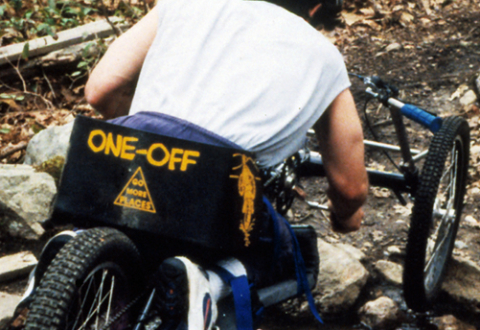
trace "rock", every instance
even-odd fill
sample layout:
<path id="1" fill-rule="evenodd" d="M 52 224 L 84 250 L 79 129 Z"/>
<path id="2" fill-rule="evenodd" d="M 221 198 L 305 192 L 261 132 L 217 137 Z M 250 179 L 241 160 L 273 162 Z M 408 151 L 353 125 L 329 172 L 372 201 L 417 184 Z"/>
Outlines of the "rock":
<path id="1" fill-rule="evenodd" d="M 465 323 L 459 320 L 452 315 L 444 315 L 446 316 L 437 317 L 432 320 L 431 323 L 435 324 L 438 328 L 438 330 L 473 330 L 477 329 L 473 326 Z"/>
<path id="2" fill-rule="evenodd" d="M 54 180 L 50 175 L 46 173 L 36 172 L 31 166 L 25 165 L 0 165 L 0 216 L 2 219 L 2 225 L 9 234 L 13 236 L 18 236 L 28 239 L 37 239 L 45 232 L 40 223 L 48 219 L 51 204 L 57 191 Z"/>
<path id="3" fill-rule="evenodd" d="M 387 248 L 387 252 L 389 256 L 401 256 L 403 255 L 401 250 L 399 246 L 393 245 L 388 247 Z"/>
<path id="4" fill-rule="evenodd" d="M 457 98 L 459 98 L 463 95 L 464 95 L 467 90 L 469 89 L 468 86 L 469 85 L 463 84 L 461 85 L 460 85 L 454 93 L 450 96 L 449 101 L 451 101 Z"/>
<path id="5" fill-rule="evenodd" d="M 477 97 L 474 91 L 472 90 L 468 90 L 460 99 L 460 103 L 461 105 L 466 106 L 473 104 L 477 99 Z"/>
<path id="6" fill-rule="evenodd" d="M 384 239 L 385 235 L 382 231 L 376 230 L 372 232 L 371 235 L 374 243 L 378 243 L 382 241 Z"/>
<path id="7" fill-rule="evenodd" d="M 383 329 L 391 327 L 395 323 L 399 322 L 399 317 L 400 311 L 396 303 L 392 299 L 383 296 L 373 301 L 367 302 L 365 305 L 361 307 L 358 313 L 360 318 L 361 322 L 373 329 Z"/>
<path id="8" fill-rule="evenodd" d="M 72 122 L 62 126 L 56 126 L 50 127 L 36 134 L 30 141 L 26 149 L 25 162 L 23 163 L 30 165 L 39 165 L 57 156 L 66 157 L 69 144 L 69 141 L 73 126 L 73 122 Z"/>
<path id="9" fill-rule="evenodd" d="M 314 296 L 317 306 L 322 313 L 336 313 L 347 310 L 354 304 L 367 281 L 369 274 L 365 268 L 353 255 L 360 255 L 360 251 L 352 253 L 354 247 L 349 248 L 350 252 L 347 252 L 344 246 L 340 247 L 327 243 L 321 239 L 318 239 L 318 246 L 320 257 L 320 264 L 319 277 L 317 282 L 317 286 L 314 292 Z"/>
<path id="10" fill-rule="evenodd" d="M 457 240 L 456 240 L 454 244 L 455 248 L 458 249 L 464 249 L 468 248 L 468 246 L 465 242 Z"/>
<path id="11" fill-rule="evenodd" d="M 475 312 L 480 312 L 480 266 L 468 259 L 457 257 L 453 257 L 448 267 L 446 277 L 441 288 L 444 290 L 456 301 L 467 306 L 472 306 Z"/>
<path id="12" fill-rule="evenodd" d="M 475 228 L 480 228 L 480 222 L 473 217 L 474 216 L 469 215 L 464 218 L 464 223 L 468 226 Z"/>
<path id="13" fill-rule="evenodd" d="M 30 252 L 21 252 L 0 258 L 0 282 L 9 280 L 17 278 L 21 276 L 29 273 L 37 263 L 36 257 Z"/>
<path id="14" fill-rule="evenodd" d="M 395 51 L 402 49 L 402 45 L 399 43 L 393 43 L 391 44 L 386 47 L 386 51 L 388 52 Z"/>
<path id="15" fill-rule="evenodd" d="M 0 292 L 0 329 L 5 329 L 6 325 L 13 315 L 16 307 L 20 301 L 22 297 L 21 296 L 13 295 L 4 292 Z"/>
<path id="16" fill-rule="evenodd" d="M 347 253 L 353 258 L 359 261 L 361 261 L 365 259 L 366 257 L 366 255 L 360 250 L 350 245 L 346 244 L 336 244 L 336 248 L 337 247 L 343 250 Z"/>
<path id="17" fill-rule="evenodd" d="M 44 172 L 50 174 L 53 178 L 57 187 L 59 187 L 59 184 L 61 176 L 65 163 L 65 158 L 62 156 L 55 156 L 55 157 L 46 161 L 39 165 L 33 165 L 34 169 L 38 172 Z"/>
<path id="18" fill-rule="evenodd" d="M 475 145 L 471 147 L 470 152 L 470 156 L 472 160 L 476 163 L 477 160 L 480 156 L 480 145 Z"/>
<path id="19" fill-rule="evenodd" d="M 399 264 L 392 262 L 384 260 L 380 260 L 375 263 L 375 269 L 376 269 L 383 275 L 386 280 L 392 283 L 397 285 L 401 285 L 402 283 L 403 267 Z"/>

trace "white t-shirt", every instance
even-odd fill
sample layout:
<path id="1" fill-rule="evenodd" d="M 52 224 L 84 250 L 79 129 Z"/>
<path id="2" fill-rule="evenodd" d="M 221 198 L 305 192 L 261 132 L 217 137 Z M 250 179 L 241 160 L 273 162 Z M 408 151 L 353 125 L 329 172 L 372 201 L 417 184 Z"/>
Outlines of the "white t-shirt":
<path id="1" fill-rule="evenodd" d="M 256 154 L 257 159 L 262 166 L 275 165 L 298 150 L 303 145 L 306 132 L 318 119 L 338 93 L 351 86 L 341 54 L 325 37 L 301 18 L 276 5 L 262 1 L 226 0 L 160 0 L 157 6 L 159 17 L 158 31 L 143 66 L 130 112 L 150 111 L 161 112 L 194 123 L 223 137 Z"/>

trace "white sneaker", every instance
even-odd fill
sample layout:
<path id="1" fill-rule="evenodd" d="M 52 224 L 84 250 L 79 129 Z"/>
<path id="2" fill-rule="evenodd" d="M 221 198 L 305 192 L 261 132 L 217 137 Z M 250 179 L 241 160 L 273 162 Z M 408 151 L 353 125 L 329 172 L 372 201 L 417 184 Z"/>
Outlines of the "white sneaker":
<path id="1" fill-rule="evenodd" d="M 164 260 L 161 264 L 157 273 L 157 303 L 162 321 L 161 329 L 170 330 L 211 330 L 217 318 L 217 309 L 216 302 L 211 292 L 211 286 L 209 280 L 209 275 L 205 271 L 185 257 L 175 257 Z"/>

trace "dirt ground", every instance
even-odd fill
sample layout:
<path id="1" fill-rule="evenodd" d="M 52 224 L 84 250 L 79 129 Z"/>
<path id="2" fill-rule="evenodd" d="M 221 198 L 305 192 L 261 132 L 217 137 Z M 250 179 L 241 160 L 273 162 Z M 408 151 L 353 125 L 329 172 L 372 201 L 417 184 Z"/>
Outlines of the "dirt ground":
<path id="1" fill-rule="evenodd" d="M 472 146 L 479 145 L 478 136 L 480 111 L 477 106 L 463 107 L 458 98 L 450 100 L 461 84 L 465 84 L 475 91 L 474 80 L 480 72 L 480 6 L 478 1 L 453 1 L 428 15 L 406 5 L 397 12 L 390 10 L 386 13 L 373 12 L 371 6 L 361 5 L 347 12 L 345 26 L 328 34 L 344 55 L 349 72 L 362 75 L 377 75 L 398 87 L 402 99 L 443 116 L 459 115 L 468 119 L 472 130 Z M 319 235 L 328 242 L 343 242 L 357 247 L 367 254 L 367 261 L 387 258 L 387 247 L 395 246 L 404 251 L 409 224 L 410 203 L 405 207 L 400 204 L 394 194 L 384 189 L 372 187 L 365 211 L 366 216 L 362 228 L 357 232 L 346 235 L 339 235 L 331 231 L 328 221 L 322 213 L 309 207 L 302 201 L 294 201 L 292 222 L 310 224 L 316 228 Z M 462 223 L 456 240 L 463 242 L 454 253 L 471 259 L 480 264 L 480 228 L 473 229 Z M 375 127 L 375 132 L 381 142 L 396 143 L 392 125 L 388 123 L 388 111 L 378 108 L 378 104 L 370 103 L 367 111 L 370 121 Z M 480 220 L 479 199 L 471 194 L 475 187 L 480 188 L 479 159 L 473 159 L 470 169 L 467 188 L 469 193 L 463 214 Z M 0 256 L 28 248 L 38 252 L 42 245 L 0 236 Z M 415 123 L 408 123 L 407 128 L 412 146 L 422 150 L 428 147 L 432 135 Z M 324 179 L 309 179 L 302 182 L 310 200 L 324 203 L 326 185 Z M 381 152 L 366 149 L 366 161 L 370 168 L 393 170 L 392 166 Z M 365 96 L 363 83 L 352 76 L 352 90 L 362 117 L 366 121 L 363 111 Z M 22 290 L 26 280 L 0 285 L 0 291 L 17 292 Z M 365 137 L 370 140 L 375 138 L 365 125 Z M 400 13 L 412 13 L 415 18 L 411 21 Z M 317 327 L 308 322 L 304 329 Z M 391 154 L 398 163 L 398 155 Z"/>
<path id="2" fill-rule="evenodd" d="M 385 25 L 376 31 L 369 22 L 361 21 L 348 26 L 341 32 L 336 31 L 337 44 L 345 57 L 349 72 L 366 76 L 376 75 L 399 88 L 401 99 L 442 116 L 458 115 L 468 119 L 471 130 L 471 147 L 478 145 L 478 116 L 480 112 L 477 106 L 463 107 L 458 98 L 451 97 L 463 83 L 475 91 L 474 80 L 480 73 L 480 7 L 476 5 L 462 7 L 451 4 L 443 8 L 435 19 L 424 19 L 399 27 L 396 22 L 377 20 L 378 26 Z M 410 211 L 413 204 L 408 195 L 403 196 L 409 204 L 402 206 L 393 192 L 372 186 L 365 210 L 366 215 L 361 229 L 357 232 L 345 235 L 339 235 L 331 231 L 327 218 L 320 212 L 309 207 L 301 201 L 295 201 L 293 211 L 293 221 L 312 225 L 317 229 L 318 235 L 328 242 L 348 243 L 361 249 L 367 256 L 367 265 L 378 259 L 392 259 L 401 263 L 407 240 Z M 364 124 L 365 139 L 388 143 L 397 144 L 392 122 L 388 122 L 390 112 L 373 101 L 364 113 L 365 88 L 361 80 L 352 77 L 352 90 L 364 123 L 367 115 L 375 134 Z M 461 221 L 454 255 L 468 258 L 480 265 L 480 228 L 473 228 Z M 479 197 L 475 189 L 479 186 L 478 155 L 471 159 L 463 216 L 480 220 Z M 421 150 L 428 148 L 432 135 L 424 128 L 407 120 L 407 130 L 412 147 Z M 322 203 L 326 201 L 325 191 L 326 185 L 323 179 L 306 179 L 303 183 L 309 199 Z M 397 171 L 382 152 L 366 148 L 366 162 L 370 168 L 392 171 Z M 390 255 L 388 248 L 393 246 L 400 248 L 400 254 Z M 400 161 L 399 155 L 390 153 L 397 165 Z"/>

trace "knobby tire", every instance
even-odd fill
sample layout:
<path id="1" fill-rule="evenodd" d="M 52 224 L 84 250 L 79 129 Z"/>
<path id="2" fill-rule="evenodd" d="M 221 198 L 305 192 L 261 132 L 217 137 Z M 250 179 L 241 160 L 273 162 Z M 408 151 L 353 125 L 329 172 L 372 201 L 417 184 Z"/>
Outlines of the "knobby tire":
<path id="1" fill-rule="evenodd" d="M 406 250 L 403 281 L 405 299 L 408 307 L 417 312 L 426 312 L 432 308 L 433 302 L 441 288 L 441 284 L 445 275 L 448 262 L 452 253 L 462 211 L 464 199 L 469 156 L 469 127 L 467 121 L 460 117 L 453 116 L 444 119 L 441 129 L 434 135 L 422 171 L 418 188 L 416 192 Z M 451 187 L 443 182 L 446 178 L 450 180 Z M 445 195 L 441 195 L 441 193 L 445 187 Z"/>
<path id="2" fill-rule="evenodd" d="M 61 249 L 48 268 L 35 293 L 25 325 L 25 330 L 42 329 L 58 330 L 77 329 L 99 329 L 115 320 L 109 329 L 119 329 L 126 328 L 136 320 L 132 310 L 125 311 L 141 290 L 142 274 L 139 255 L 135 246 L 127 236 L 117 230 L 110 228 L 95 228 L 81 232 L 71 240 Z"/>

